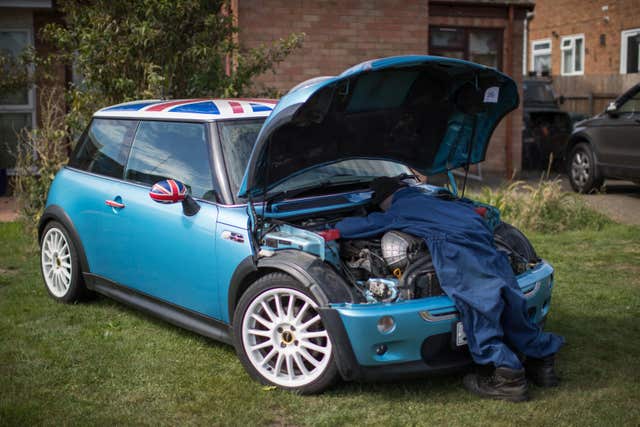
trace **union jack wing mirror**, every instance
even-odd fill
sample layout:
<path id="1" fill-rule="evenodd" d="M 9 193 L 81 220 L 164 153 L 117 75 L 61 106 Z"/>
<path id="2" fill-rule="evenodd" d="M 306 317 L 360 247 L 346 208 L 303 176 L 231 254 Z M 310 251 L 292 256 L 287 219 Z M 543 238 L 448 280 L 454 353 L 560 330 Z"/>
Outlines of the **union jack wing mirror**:
<path id="1" fill-rule="evenodd" d="M 155 201 L 159 203 L 171 204 L 174 203 L 181 202 L 187 197 L 187 188 L 182 182 L 172 179 L 168 179 L 155 183 L 152 187 L 148 195 Z"/>
<path id="2" fill-rule="evenodd" d="M 187 187 L 182 182 L 172 179 L 167 179 L 154 184 L 149 193 L 150 198 L 159 203 L 170 204 L 182 202 L 183 212 L 186 216 L 193 216 L 200 210 L 200 206 L 187 192 Z"/>

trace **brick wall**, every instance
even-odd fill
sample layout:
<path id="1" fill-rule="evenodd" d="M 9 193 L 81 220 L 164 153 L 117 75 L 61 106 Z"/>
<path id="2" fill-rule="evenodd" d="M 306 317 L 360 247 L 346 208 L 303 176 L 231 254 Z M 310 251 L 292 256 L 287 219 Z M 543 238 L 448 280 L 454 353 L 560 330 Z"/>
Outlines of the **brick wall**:
<path id="1" fill-rule="evenodd" d="M 239 40 L 244 46 L 253 47 L 266 44 L 295 32 L 306 34 L 303 47 L 292 54 L 272 73 L 267 73 L 256 80 L 258 84 L 274 87 L 284 92 L 302 81 L 321 75 L 334 75 L 353 65 L 372 58 L 406 54 L 425 54 L 427 50 L 427 22 L 428 10 L 427 1 L 419 0 L 238 0 L 238 10 Z"/>
<path id="2" fill-rule="evenodd" d="M 355 64 L 372 58 L 406 54 L 428 54 L 428 25 L 458 26 L 501 29 L 505 47 L 507 42 L 508 7 L 501 5 L 487 5 L 481 6 L 452 2 L 432 2 L 438 9 L 437 16 L 429 16 L 429 0 L 314 0 L 236 0 L 240 43 L 249 48 L 270 43 L 293 32 L 305 32 L 306 36 L 303 47 L 291 55 L 272 73 L 267 73 L 256 80 L 256 87 L 269 86 L 285 92 L 299 82 L 322 75 L 334 75 Z M 483 174 L 505 174 L 507 162 L 506 156 L 507 124 L 505 119 L 497 128 L 490 144 L 486 162 L 482 166 Z M 515 8 L 511 42 L 512 72 L 506 69 L 510 63 L 503 49 L 503 70 L 512 75 L 520 87 L 522 64 L 522 44 L 524 8 Z M 521 151 L 522 111 L 519 107 L 511 116 L 510 136 L 512 144 L 511 153 L 511 164 L 516 171 L 521 167 Z M 470 17 L 479 12 L 482 17 Z"/>
<path id="3" fill-rule="evenodd" d="M 620 74 L 621 31 L 640 27 L 640 0 L 597 1 L 593 0 L 536 0 L 535 16 L 529 24 L 529 40 L 550 39 L 552 43 L 552 72 L 554 88 L 557 96 L 564 95 L 568 100 L 563 106 L 564 110 L 592 114 L 602 111 L 608 102 L 640 81 L 640 73 Z M 583 75 L 561 76 L 561 40 L 564 35 L 585 34 L 585 58 Z M 527 48 L 531 49 L 531 42 Z M 591 100 L 587 98 L 591 94 Z"/>
<path id="4" fill-rule="evenodd" d="M 552 42 L 552 75 L 560 75 L 561 59 L 560 43 L 563 36 L 575 34 L 585 34 L 585 76 L 605 74 L 619 74 L 620 64 L 620 54 L 621 30 L 640 28 L 640 0 L 621 0 L 613 1 L 591 0 L 536 0 L 535 16 L 530 23 L 530 40 L 550 38 Z M 601 34 L 605 38 L 603 46 L 600 41 Z M 602 11 L 603 6 L 609 7 Z"/>

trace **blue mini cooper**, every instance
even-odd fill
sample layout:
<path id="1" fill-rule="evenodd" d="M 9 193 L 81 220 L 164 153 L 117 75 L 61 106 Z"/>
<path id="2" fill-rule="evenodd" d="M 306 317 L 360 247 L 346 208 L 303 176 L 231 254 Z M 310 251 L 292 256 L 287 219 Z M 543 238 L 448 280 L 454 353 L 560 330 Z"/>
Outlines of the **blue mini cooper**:
<path id="1" fill-rule="evenodd" d="M 207 99 L 138 101 L 105 108 L 95 113 L 67 165 L 55 177 L 39 227 L 42 272 L 48 293 L 59 302 L 74 302 L 90 291 L 100 293 L 190 330 L 233 345 L 249 374 L 260 382 L 303 393 L 321 392 L 340 377 L 346 380 L 376 380 L 458 369 L 471 363 L 455 305 L 441 290 L 432 262 L 415 262 L 429 256 L 422 241 L 404 233 L 390 232 L 372 239 L 342 240 L 333 225 L 345 216 L 366 215 L 372 208 L 370 182 L 380 176 L 395 176 L 425 191 L 457 197 L 443 188 L 420 184 L 414 177 L 414 170 L 428 176 L 483 161 L 492 132 L 501 119 L 518 105 L 517 87 L 510 78 L 493 69 L 459 60 L 425 56 L 402 56 L 364 62 L 335 77 L 313 79 L 294 88 L 278 102 L 264 99 Z M 553 267 L 538 258 L 525 236 L 499 219 L 495 208 L 479 205 L 478 211 L 494 224 L 496 245 L 507 254 L 528 302 L 530 318 L 541 324 L 548 313 L 553 279 Z"/>

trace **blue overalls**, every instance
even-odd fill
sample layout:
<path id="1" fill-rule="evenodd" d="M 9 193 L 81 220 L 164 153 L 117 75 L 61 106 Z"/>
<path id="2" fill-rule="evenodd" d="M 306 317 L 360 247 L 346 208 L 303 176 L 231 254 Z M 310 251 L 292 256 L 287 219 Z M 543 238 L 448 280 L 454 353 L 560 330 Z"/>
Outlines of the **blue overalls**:
<path id="1" fill-rule="evenodd" d="M 374 212 L 365 217 L 352 217 L 344 219 L 336 224 L 342 238 L 350 239 L 372 237 L 393 229 L 424 238 L 433 260 L 433 264 L 442 289 L 454 302 L 460 314 L 473 360 L 479 364 L 493 364 L 497 367 L 522 368 L 521 362 L 515 352 L 519 352 L 529 357 L 542 358 L 556 353 L 565 342 L 561 336 L 543 331 L 528 319 L 526 307 L 526 300 L 520 289 L 507 257 L 495 248 L 492 231 L 482 217 L 476 213 L 472 204 L 463 200 L 444 200 L 422 192 L 420 189 L 408 187 L 394 193 L 392 205 L 386 212 Z"/>

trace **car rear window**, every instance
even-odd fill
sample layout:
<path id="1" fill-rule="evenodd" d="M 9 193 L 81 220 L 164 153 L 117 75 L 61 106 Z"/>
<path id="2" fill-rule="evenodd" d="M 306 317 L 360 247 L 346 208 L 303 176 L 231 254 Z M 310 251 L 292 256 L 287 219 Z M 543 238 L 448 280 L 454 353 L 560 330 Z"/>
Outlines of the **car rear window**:
<path id="1" fill-rule="evenodd" d="M 141 121 L 135 136 L 125 174 L 125 179 L 150 186 L 159 181 L 166 179 L 176 179 L 185 184 L 193 197 L 214 201 L 216 197 L 205 126 L 203 123 L 168 122 L 158 121 Z"/>
<path id="2" fill-rule="evenodd" d="M 132 138 L 137 126 L 138 122 L 133 120 L 94 119 L 87 130 L 83 135 L 70 159 L 69 166 L 94 173 L 110 177 L 122 178 Z"/>

